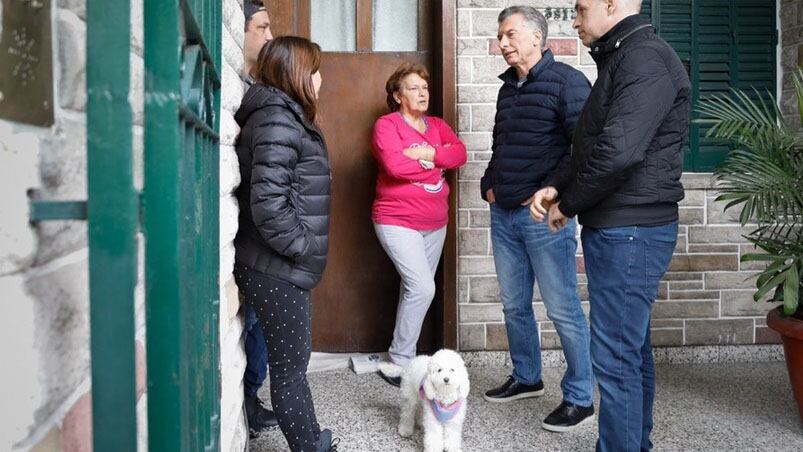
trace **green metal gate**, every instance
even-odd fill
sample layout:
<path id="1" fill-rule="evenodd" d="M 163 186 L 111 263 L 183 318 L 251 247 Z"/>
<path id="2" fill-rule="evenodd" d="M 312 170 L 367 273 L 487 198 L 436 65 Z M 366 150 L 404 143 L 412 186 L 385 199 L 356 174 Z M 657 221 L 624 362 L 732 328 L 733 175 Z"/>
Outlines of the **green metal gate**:
<path id="1" fill-rule="evenodd" d="M 31 201 L 30 220 L 88 220 L 93 441 L 95 451 L 137 452 L 135 353 L 135 288 L 137 281 L 137 232 L 142 231 L 145 241 L 145 271 L 147 339 L 148 443 L 149 451 L 219 451 L 220 412 L 219 329 L 219 143 L 221 0 L 144 0 L 145 82 L 144 190 L 140 195 L 133 186 L 132 115 L 129 98 L 131 19 L 130 1 L 87 0 L 87 201 Z"/>
<path id="2" fill-rule="evenodd" d="M 146 270 L 149 451 L 218 450 L 220 420 L 218 344 L 219 316 L 219 163 L 218 142 L 220 94 L 221 2 L 213 0 L 144 0 L 145 82 L 144 231 L 146 238 Z"/>

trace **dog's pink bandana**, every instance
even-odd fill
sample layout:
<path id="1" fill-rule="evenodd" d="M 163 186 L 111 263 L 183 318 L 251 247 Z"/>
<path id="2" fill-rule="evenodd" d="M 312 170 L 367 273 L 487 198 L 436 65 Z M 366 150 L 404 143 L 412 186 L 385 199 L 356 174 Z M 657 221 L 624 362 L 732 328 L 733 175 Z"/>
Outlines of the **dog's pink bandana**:
<path id="1" fill-rule="evenodd" d="M 434 400 L 428 400 L 430 408 L 438 421 L 442 423 L 445 423 L 451 420 L 456 414 L 462 405 L 462 399 L 459 399 L 447 406 L 443 405 L 440 401 Z M 419 388 L 419 396 L 422 400 L 426 400 L 426 397 L 422 380 L 422 383 Z"/>

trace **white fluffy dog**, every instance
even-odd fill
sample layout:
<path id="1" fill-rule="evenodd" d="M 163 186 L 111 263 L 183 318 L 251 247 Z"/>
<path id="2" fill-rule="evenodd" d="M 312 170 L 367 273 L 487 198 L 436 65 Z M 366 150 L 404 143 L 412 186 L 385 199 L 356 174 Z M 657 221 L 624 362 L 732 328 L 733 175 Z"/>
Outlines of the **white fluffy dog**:
<path id="1" fill-rule="evenodd" d="M 431 356 L 422 355 L 415 358 L 402 368 L 394 364 L 386 363 L 379 364 L 380 370 L 385 374 L 392 377 L 401 376 L 401 384 L 400 389 L 402 398 L 400 419 L 398 431 L 402 437 L 409 437 L 413 434 L 416 415 L 416 411 L 420 412 L 421 425 L 424 431 L 424 452 L 461 452 L 462 429 L 467 407 L 467 398 L 470 388 L 469 377 L 463 361 L 459 354 L 451 350 L 443 349 Z"/>

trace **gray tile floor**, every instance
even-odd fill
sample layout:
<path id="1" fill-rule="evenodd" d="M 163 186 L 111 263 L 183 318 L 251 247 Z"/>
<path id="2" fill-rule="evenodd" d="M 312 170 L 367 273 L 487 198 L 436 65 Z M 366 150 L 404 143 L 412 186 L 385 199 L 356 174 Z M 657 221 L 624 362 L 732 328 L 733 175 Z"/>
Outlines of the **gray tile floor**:
<path id="1" fill-rule="evenodd" d="M 653 436 L 656 451 L 803 451 L 803 424 L 799 421 L 784 362 L 766 363 L 702 364 L 666 364 L 657 366 L 658 388 L 655 415 L 656 425 Z M 504 404 L 489 404 L 480 398 L 483 391 L 503 381 L 509 373 L 507 368 L 469 367 L 472 383 L 468 415 L 464 428 L 464 451 L 593 451 L 596 434 L 596 424 L 568 434 L 555 434 L 540 429 L 540 422 L 560 401 L 559 381 L 563 371 L 560 367 L 543 370 L 547 391 L 545 397 Z M 401 439 L 396 432 L 398 417 L 396 391 L 374 374 L 355 375 L 350 369 L 310 374 L 309 378 L 320 424 L 331 429 L 341 438 L 340 451 L 421 451 L 419 429 L 414 439 Z M 252 441 L 250 450 L 261 452 L 286 451 L 287 447 L 280 432 L 276 429 Z M 266 400 L 269 396 L 266 386 L 261 394 Z"/>

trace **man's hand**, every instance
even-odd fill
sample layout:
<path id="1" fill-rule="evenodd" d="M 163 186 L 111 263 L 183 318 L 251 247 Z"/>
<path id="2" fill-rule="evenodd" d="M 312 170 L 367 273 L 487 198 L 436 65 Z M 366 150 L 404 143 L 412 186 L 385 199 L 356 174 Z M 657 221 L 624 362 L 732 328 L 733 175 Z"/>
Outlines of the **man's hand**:
<path id="1" fill-rule="evenodd" d="M 557 188 L 550 186 L 548 186 L 541 189 L 534 194 L 530 208 L 531 217 L 536 221 L 543 222 L 546 215 L 557 197 L 558 193 Z"/>
<path id="2" fill-rule="evenodd" d="M 551 205 L 548 215 L 548 225 L 552 233 L 557 233 L 561 229 L 568 223 L 569 219 L 559 210 L 560 201 Z"/>
<path id="3" fill-rule="evenodd" d="M 488 189 L 486 193 L 486 198 L 489 204 L 491 204 L 495 203 L 495 197 L 493 191 L 493 189 Z"/>

